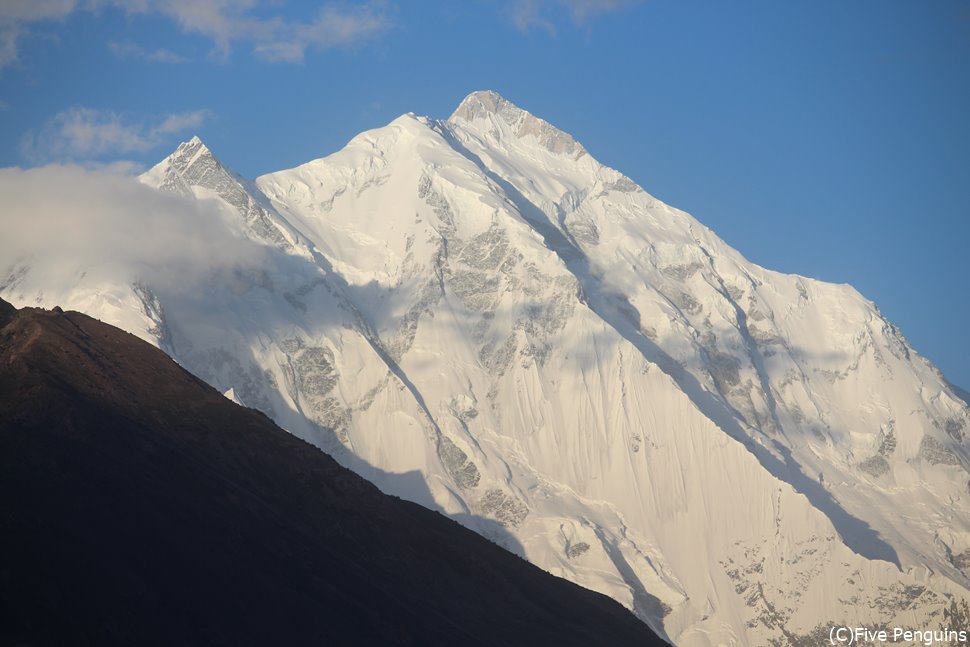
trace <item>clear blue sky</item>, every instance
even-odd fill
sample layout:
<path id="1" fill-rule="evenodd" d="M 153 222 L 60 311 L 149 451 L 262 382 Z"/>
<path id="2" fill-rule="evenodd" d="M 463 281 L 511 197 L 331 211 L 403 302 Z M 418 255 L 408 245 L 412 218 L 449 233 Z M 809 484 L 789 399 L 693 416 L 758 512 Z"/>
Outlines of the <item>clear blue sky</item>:
<path id="1" fill-rule="evenodd" d="M 970 1 L 767 1 L 595 0 L 409 0 L 327 4 L 276 0 L 226 0 L 219 6 L 181 0 L 37 0 L 0 2 L 0 166 L 28 166 L 58 161 L 154 163 L 189 135 L 198 133 L 225 162 L 249 178 L 330 154 L 361 130 L 382 125 L 405 111 L 445 118 L 472 89 L 493 89 L 578 138 L 599 160 L 624 172 L 656 196 L 693 214 L 752 260 L 773 269 L 854 285 L 869 298 L 954 382 L 970 389 L 970 26 Z"/>

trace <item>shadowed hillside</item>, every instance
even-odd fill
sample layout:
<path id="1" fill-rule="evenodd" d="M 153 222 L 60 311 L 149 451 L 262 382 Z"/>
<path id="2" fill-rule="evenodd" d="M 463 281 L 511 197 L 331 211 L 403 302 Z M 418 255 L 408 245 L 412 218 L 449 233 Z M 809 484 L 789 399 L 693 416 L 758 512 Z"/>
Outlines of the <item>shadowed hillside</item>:
<path id="1" fill-rule="evenodd" d="M 614 601 L 547 574 L 439 514 L 386 495 L 315 448 L 281 430 L 262 414 L 236 405 L 174 363 L 164 353 L 129 334 L 78 313 L 14 308 L 0 299 L 0 622 L 0 644 L 143 645 L 337 644 L 454 645 L 639 645 L 662 644 L 645 625 Z"/>

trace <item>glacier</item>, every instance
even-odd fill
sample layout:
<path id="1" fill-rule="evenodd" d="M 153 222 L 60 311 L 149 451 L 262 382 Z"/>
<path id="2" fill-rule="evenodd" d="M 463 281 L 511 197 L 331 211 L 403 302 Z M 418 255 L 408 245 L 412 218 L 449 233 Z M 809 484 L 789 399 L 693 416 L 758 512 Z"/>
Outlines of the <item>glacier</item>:
<path id="1" fill-rule="evenodd" d="M 195 137 L 138 179 L 143 186 L 226 223 L 224 250 L 258 248 L 233 267 L 173 283 L 134 263 L 110 273 L 30 256 L 0 259 L 0 297 L 16 305 L 56 305 L 85 312 L 148 340 L 235 401 L 264 412 L 288 431 L 313 443 L 388 492 L 442 512 L 546 570 L 619 600 L 670 642 L 680 646 L 818 644 L 832 626 L 955 627 L 970 595 L 970 409 L 960 393 L 854 288 L 774 272 L 751 263 L 690 215 L 660 202 L 623 174 L 598 163 L 578 141 L 492 91 L 474 92 L 444 121 L 410 114 L 359 135 L 335 154 L 248 181 L 225 166 Z"/>

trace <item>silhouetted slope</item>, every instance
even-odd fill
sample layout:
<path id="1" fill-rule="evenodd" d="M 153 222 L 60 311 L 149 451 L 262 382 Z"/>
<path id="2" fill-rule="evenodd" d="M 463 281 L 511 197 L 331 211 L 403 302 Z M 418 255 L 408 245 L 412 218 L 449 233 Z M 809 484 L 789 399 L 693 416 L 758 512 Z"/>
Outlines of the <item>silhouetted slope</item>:
<path id="1" fill-rule="evenodd" d="M 234 404 L 153 347 L 124 332 L 80 314 L 27 309 L 16 311 L 0 300 L 0 641 L 4 644 L 216 644 L 220 645 L 369 644 L 468 644 L 647 645 L 661 642 L 640 621 L 612 600 L 545 573 L 433 511 L 385 495 L 314 448 L 283 431 L 261 414 Z"/>

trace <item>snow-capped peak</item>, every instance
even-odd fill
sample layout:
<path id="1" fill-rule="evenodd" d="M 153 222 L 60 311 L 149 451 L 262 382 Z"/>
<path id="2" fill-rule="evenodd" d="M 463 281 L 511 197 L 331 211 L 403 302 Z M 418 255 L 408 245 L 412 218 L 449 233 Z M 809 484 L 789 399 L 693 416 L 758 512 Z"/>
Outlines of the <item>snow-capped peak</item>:
<path id="1" fill-rule="evenodd" d="M 573 138 L 493 92 L 472 92 L 446 122 L 405 114 L 386 126 L 362 133 L 331 155 L 248 182 L 221 165 L 197 137 L 140 178 L 147 184 L 202 200 L 222 202 L 244 235 L 268 246 L 260 268 L 221 277 L 199 304 L 197 285 L 186 295 L 145 284 L 72 291 L 72 299 L 50 300 L 67 288 L 43 283 L 46 268 L 14 268 L 0 275 L 0 295 L 22 305 L 59 303 L 150 334 L 189 370 L 372 478 L 386 491 L 441 510 L 548 570 L 618 599 L 680 647 L 732 644 L 814 644 L 819 631 L 834 624 L 931 626 L 953 599 L 970 598 L 970 407 L 875 308 L 851 288 L 773 272 L 752 264 L 693 218 L 656 200 L 627 177 L 596 162 Z"/>
<path id="2" fill-rule="evenodd" d="M 586 154 L 585 149 L 569 135 L 509 101 L 495 91 L 476 91 L 466 97 L 448 120 L 450 124 L 459 126 L 467 131 L 475 131 L 494 140 L 500 141 L 510 138 L 514 141 L 531 139 L 549 152 L 559 155 L 565 155 L 577 159 Z"/>

